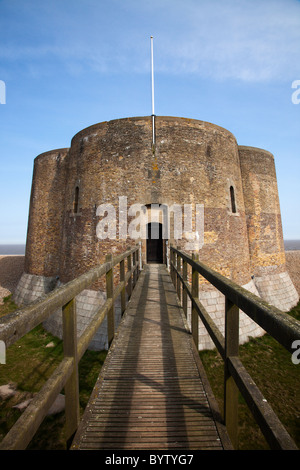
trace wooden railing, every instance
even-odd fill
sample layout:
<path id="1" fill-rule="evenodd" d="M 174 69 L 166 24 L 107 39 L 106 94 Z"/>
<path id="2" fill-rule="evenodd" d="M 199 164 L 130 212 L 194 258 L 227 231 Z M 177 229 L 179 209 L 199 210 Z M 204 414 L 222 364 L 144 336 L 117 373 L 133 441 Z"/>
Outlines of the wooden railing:
<path id="1" fill-rule="evenodd" d="M 92 269 L 79 277 L 48 294 L 35 303 L 0 318 L 0 340 L 4 342 L 7 348 L 33 329 L 58 309 L 62 307 L 64 357 L 53 373 L 5 437 L 0 444 L 0 450 L 21 450 L 26 448 L 32 439 L 58 394 L 64 387 L 65 395 L 66 437 L 67 445 L 71 442 L 79 423 L 79 403 L 78 364 L 91 341 L 106 316 L 107 322 L 108 344 L 112 342 L 115 330 L 114 321 L 114 303 L 117 297 L 121 297 L 121 313 L 125 312 L 126 302 L 126 286 L 129 299 L 139 273 L 139 247 L 135 247 L 115 257 L 108 255 L 105 263 Z M 77 341 L 76 312 L 76 301 L 75 297 L 105 274 L 106 278 L 106 290 L 107 298 L 105 302 L 99 309 L 91 322 Z M 120 282 L 114 288 L 114 268 L 118 263 L 120 267 Z M 127 262 L 127 270 L 124 263 Z"/>
<path id="2" fill-rule="evenodd" d="M 238 356 L 239 352 L 239 308 L 290 352 L 293 353 L 292 345 L 294 341 L 300 339 L 300 322 L 289 315 L 276 308 L 271 306 L 258 297 L 208 267 L 199 261 L 197 253 L 190 256 L 171 245 L 170 250 L 170 274 L 186 316 L 187 314 L 187 298 L 191 299 L 191 333 L 198 349 L 198 318 L 200 317 L 216 347 L 224 361 L 224 423 L 226 427 L 234 448 L 238 446 L 238 391 L 240 391 L 266 439 L 271 449 L 278 449 L 297 450 L 298 448 L 246 370 Z M 199 273 L 225 296 L 225 337 L 220 331 L 211 318 L 199 299 Z M 191 283 L 188 279 L 188 265 L 190 265 L 191 273 Z"/>

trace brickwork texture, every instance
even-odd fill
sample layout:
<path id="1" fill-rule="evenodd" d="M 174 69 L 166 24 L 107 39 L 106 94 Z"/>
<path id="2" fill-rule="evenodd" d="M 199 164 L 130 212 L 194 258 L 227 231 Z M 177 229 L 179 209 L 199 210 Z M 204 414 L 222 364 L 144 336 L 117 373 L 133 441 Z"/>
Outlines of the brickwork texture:
<path id="1" fill-rule="evenodd" d="M 169 208 L 176 204 L 182 207 L 186 204 L 193 208 L 193 223 L 195 228 L 195 211 L 196 203 L 204 207 L 203 244 L 199 251 L 199 257 L 202 262 L 286 312 L 300 300 L 286 269 L 280 210 L 275 167 L 273 155 L 265 150 L 237 145 L 236 139 L 229 131 L 213 124 L 197 120 L 173 117 L 155 117 L 155 148 L 152 141 L 152 118 L 147 116 L 121 119 L 99 123 L 82 130 L 72 138 L 70 148 L 50 151 L 35 158 L 34 165 L 26 250 L 25 271 L 14 297 L 19 304 L 28 303 L 60 282 L 65 283 L 104 261 L 107 254 L 116 254 L 141 241 L 143 262 L 147 262 L 147 240 L 131 238 L 119 229 L 124 220 L 128 227 L 134 218 L 127 210 L 134 204 L 141 204 L 147 207 L 154 204 Z M 224 323 L 224 299 L 202 278 L 200 284 L 200 297 L 222 331 Z M 84 325 L 103 298 L 104 284 L 100 281 L 78 299 L 79 325 Z M 100 239 L 97 233 L 98 224 L 103 219 L 97 210 L 102 204 L 109 204 L 116 216 L 115 238 Z M 250 319 L 241 316 L 241 342 L 249 338 L 263 333 Z M 166 241 L 189 251 L 186 237 L 177 239 L 174 232 L 174 220 L 170 217 L 170 237 L 164 241 L 164 260 L 166 260 Z M 201 349 L 212 346 L 201 325 L 199 331 Z M 55 314 L 46 326 L 58 335 L 61 328 Z M 96 346 L 100 349 L 106 347 L 105 335 L 102 330 Z M 128 204 L 120 209 L 120 198 Z M 166 221 L 160 216 L 163 225 Z"/>

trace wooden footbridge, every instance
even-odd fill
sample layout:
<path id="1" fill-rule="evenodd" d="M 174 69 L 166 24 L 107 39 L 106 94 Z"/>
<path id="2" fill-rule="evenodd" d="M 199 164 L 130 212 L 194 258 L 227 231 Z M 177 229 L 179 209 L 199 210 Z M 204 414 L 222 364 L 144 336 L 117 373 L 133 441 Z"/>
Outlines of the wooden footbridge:
<path id="1" fill-rule="evenodd" d="M 222 449 L 224 445 L 228 445 L 227 441 L 222 442 L 214 414 L 201 378 L 201 371 L 191 337 L 177 301 L 176 294 L 165 265 L 146 265 L 137 283 L 107 360 L 105 369 L 100 376 L 73 444 L 72 448 L 87 449 L 167 449 L 175 448 L 198 449 Z"/>
<path id="2" fill-rule="evenodd" d="M 64 387 L 66 402 L 66 440 L 70 449 L 100 449 L 171 450 L 184 449 L 201 450 L 208 449 L 219 450 L 237 448 L 238 437 L 238 389 L 242 393 L 271 448 L 278 449 L 297 449 L 295 444 L 243 366 L 238 356 L 239 308 L 247 314 L 292 353 L 292 343 L 300 338 L 300 325 L 296 320 L 263 302 L 255 296 L 176 248 L 170 247 L 170 273 L 165 264 L 149 264 L 140 269 L 139 248 L 135 247 L 114 258 L 108 257 L 106 262 L 47 295 L 37 302 L 0 319 L 0 338 L 8 347 L 62 306 L 64 347 L 64 359 L 0 444 L 0 449 L 23 449 L 27 447 L 57 395 Z M 109 351 L 83 416 L 79 412 L 78 363 L 105 317 L 107 321 Z M 198 323 L 200 317 L 224 361 L 224 410 L 220 413 L 198 355 Z M 83 334 L 77 339 L 76 316 L 76 296 L 102 276 L 106 276 L 107 299 Z M 218 330 L 198 299 L 199 274 L 203 276 L 225 295 L 225 336 Z M 114 324 L 114 304 L 118 296 L 121 300 L 122 318 L 116 332 Z M 115 286 L 113 273 L 117 265 L 120 282 Z M 187 322 L 188 303 L 191 305 L 191 331 Z"/>

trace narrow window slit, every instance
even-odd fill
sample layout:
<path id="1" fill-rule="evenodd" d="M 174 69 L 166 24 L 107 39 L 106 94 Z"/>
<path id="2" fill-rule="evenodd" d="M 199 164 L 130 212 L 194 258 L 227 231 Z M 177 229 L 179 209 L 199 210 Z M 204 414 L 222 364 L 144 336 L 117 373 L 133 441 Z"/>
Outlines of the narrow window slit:
<path id="1" fill-rule="evenodd" d="M 77 185 L 75 189 L 74 207 L 74 213 L 78 213 L 78 209 L 79 197 L 79 188 Z"/>
<path id="2" fill-rule="evenodd" d="M 231 203 L 231 207 L 232 213 L 236 213 L 236 208 L 235 197 L 234 190 L 233 186 L 230 186 L 230 191 Z"/>

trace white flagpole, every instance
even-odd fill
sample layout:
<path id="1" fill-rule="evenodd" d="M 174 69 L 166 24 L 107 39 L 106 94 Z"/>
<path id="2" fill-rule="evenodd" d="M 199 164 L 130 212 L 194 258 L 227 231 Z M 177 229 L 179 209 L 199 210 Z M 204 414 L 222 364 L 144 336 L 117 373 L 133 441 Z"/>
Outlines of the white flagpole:
<path id="1" fill-rule="evenodd" d="M 153 56 L 153 36 L 151 36 L 151 69 L 152 87 L 152 115 L 156 114 L 155 113 L 154 108 L 154 73 Z"/>
<path id="2" fill-rule="evenodd" d="M 154 101 L 154 74 L 153 55 L 153 36 L 151 36 L 151 73 L 152 91 L 152 133 L 153 147 L 155 144 L 155 120 Z"/>

